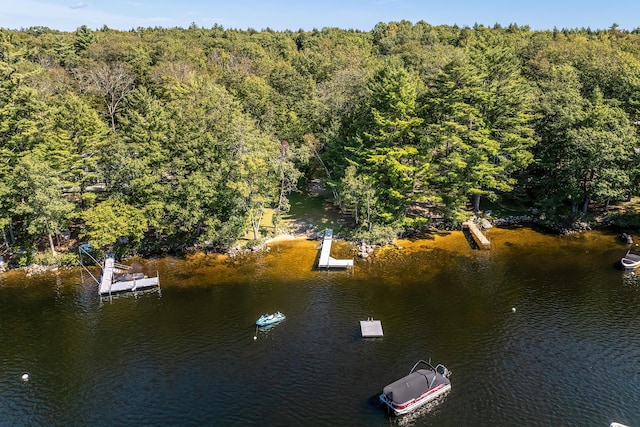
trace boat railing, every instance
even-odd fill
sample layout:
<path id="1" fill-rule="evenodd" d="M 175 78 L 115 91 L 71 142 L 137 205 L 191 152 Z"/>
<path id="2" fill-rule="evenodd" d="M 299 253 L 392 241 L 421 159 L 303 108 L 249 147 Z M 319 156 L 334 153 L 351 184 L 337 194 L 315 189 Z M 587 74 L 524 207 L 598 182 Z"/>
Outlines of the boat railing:
<path id="1" fill-rule="evenodd" d="M 131 270 L 131 266 L 126 265 L 115 262 L 114 262 L 113 266 L 115 272 L 120 274 Z"/>
<path id="2" fill-rule="evenodd" d="M 414 364 L 410 371 L 410 374 L 414 372 L 419 365 L 422 364 L 426 365 L 430 370 L 435 371 L 436 368 L 435 368 L 428 362 L 421 359 L 419 361 Z"/>
<path id="3" fill-rule="evenodd" d="M 429 362 L 422 360 L 417 361 L 412 368 L 409 373 L 413 373 L 420 364 L 424 364 L 425 365 L 432 371 L 441 375 L 445 377 L 449 377 L 451 375 L 451 371 L 442 364 L 437 364 L 435 367 Z"/>
<path id="4" fill-rule="evenodd" d="M 451 371 L 443 365 L 442 364 L 438 364 L 435 368 L 435 371 L 443 376 L 448 378 L 451 374 Z"/>
<path id="5" fill-rule="evenodd" d="M 428 388 L 430 389 L 433 388 L 434 385 L 438 377 L 436 376 L 438 375 L 433 375 L 433 378 L 432 378 Z"/>

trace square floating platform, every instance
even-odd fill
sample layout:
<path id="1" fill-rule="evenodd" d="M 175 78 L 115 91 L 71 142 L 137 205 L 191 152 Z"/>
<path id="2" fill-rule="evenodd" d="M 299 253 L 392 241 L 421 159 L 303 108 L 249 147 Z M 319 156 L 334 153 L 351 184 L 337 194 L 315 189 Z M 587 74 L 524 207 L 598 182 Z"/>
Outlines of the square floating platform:
<path id="1" fill-rule="evenodd" d="M 381 321 L 370 318 L 365 321 L 360 321 L 360 325 L 361 329 L 362 337 L 383 337 L 383 332 L 382 328 Z"/>

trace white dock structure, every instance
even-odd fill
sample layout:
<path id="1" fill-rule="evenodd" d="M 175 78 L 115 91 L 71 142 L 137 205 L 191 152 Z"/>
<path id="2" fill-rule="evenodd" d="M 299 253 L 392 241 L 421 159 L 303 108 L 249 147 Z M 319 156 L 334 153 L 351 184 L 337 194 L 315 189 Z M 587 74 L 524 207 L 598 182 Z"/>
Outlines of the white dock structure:
<path id="1" fill-rule="evenodd" d="M 115 276 L 117 272 L 121 272 L 129 267 L 116 264 L 113 255 L 109 254 L 104 262 L 101 279 L 99 283 L 99 296 L 105 296 L 125 292 L 132 292 L 144 290 L 152 288 L 159 288 L 159 277 L 147 277 L 141 274 L 137 278 L 135 274 L 133 280 L 118 280 Z"/>
<path id="2" fill-rule="evenodd" d="M 352 268 L 354 264 L 353 259 L 336 259 L 331 257 L 330 254 L 331 247 L 333 234 L 333 230 L 329 228 L 325 231 L 322 243 L 321 251 L 318 263 L 318 268 Z"/>
<path id="3" fill-rule="evenodd" d="M 462 222 L 462 229 L 468 229 L 477 242 L 481 248 L 490 249 L 490 242 L 487 238 L 473 221 Z"/>
<path id="4" fill-rule="evenodd" d="M 383 337 L 383 332 L 381 322 L 380 320 L 374 320 L 371 316 L 365 321 L 360 321 L 360 324 L 362 337 Z"/>

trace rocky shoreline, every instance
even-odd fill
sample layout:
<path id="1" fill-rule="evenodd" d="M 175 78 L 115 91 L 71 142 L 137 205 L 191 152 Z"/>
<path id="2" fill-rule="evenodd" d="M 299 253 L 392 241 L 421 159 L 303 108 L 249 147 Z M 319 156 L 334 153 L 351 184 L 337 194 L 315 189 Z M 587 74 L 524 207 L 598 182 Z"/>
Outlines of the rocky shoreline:
<path id="1" fill-rule="evenodd" d="M 499 227 L 505 227 L 523 224 L 531 224 L 562 235 L 577 233 L 592 230 L 592 226 L 587 222 L 583 221 L 577 221 L 570 225 L 562 224 L 551 222 L 529 215 L 524 215 L 520 216 L 516 216 L 497 219 L 492 221 L 492 225 Z"/>
<path id="2" fill-rule="evenodd" d="M 521 215 L 498 218 L 491 217 L 491 215 L 485 215 L 481 217 L 476 217 L 471 220 L 479 222 L 484 221 L 496 227 L 507 227 L 519 225 L 530 225 L 539 227 L 550 232 L 565 235 L 573 234 L 596 229 L 633 229 L 638 227 L 623 226 L 605 218 L 596 218 L 592 221 L 577 220 L 570 224 L 566 222 L 556 222 L 534 215 Z M 294 220 L 276 235 L 265 239 L 254 245 L 248 246 L 235 245 L 224 254 L 232 258 L 242 254 L 269 250 L 269 245 L 274 242 L 299 239 L 315 240 L 321 237 L 322 233 L 312 224 L 302 221 Z M 45 265 L 33 264 L 22 267 L 11 266 L 0 257 L 0 272 L 16 269 L 23 269 L 29 276 L 43 273 L 56 271 L 62 267 L 55 265 Z M 356 256 L 365 259 L 372 255 L 381 245 L 360 239 L 351 241 Z M 429 228 L 429 232 L 450 231 L 459 231 L 461 226 L 453 226 L 435 222 Z M 176 248 L 176 252 L 188 252 L 211 251 L 206 248 L 183 248 Z M 412 230 L 404 235 L 419 235 L 418 230 Z M 632 235 L 623 231 L 622 235 L 632 241 Z"/>

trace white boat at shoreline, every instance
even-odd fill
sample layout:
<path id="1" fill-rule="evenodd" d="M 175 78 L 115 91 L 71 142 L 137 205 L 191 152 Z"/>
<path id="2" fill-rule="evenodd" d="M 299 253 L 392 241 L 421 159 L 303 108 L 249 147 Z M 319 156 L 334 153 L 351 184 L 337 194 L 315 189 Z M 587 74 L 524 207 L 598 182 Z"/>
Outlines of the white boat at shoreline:
<path id="1" fill-rule="evenodd" d="M 636 268 L 640 266 L 640 252 L 630 249 L 622 258 L 620 262 L 623 268 L 628 270 Z"/>

